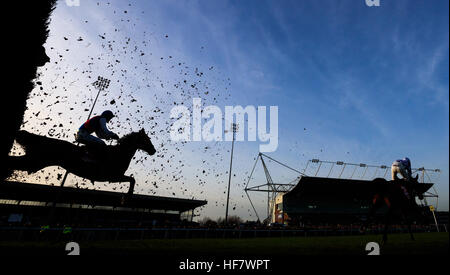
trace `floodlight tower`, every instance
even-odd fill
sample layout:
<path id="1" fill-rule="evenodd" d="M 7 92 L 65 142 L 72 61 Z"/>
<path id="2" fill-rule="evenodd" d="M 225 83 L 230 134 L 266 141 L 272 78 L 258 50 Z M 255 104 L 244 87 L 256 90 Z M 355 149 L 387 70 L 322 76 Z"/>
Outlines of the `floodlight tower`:
<path id="1" fill-rule="evenodd" d="M 256 158 L 255 157 L 255 162 L 253 167 L 248 178 L 248 180 L 244 190 L 255 213 L 259 222 L 260 218 L 252 201 L 247 191 L 266 192 L 268 193 L 267 200 L 267 219 L 271 220 L 272 215 L 276 200 L 277 194 L 287 193 L 295 187 L 296 183 L 300 180 L 301 176 L 306 176 L 306 174 L 287 165 L 265 154 L 260 152 Z M 299 174 L 294 180 L 288 183 L 274 183 L 264 158 L 270 161 L 272 161 L 290 170 Z M 251 187 L 248 187 L 251 180 L 256 167 L 258 161 L 261 161 L 264 171 L 267 182 L 266 184 L 259 185 Z M 272 195 L 272 198 L 269 196 Z"/>
<path id="2" fill-rule="evenodd" d="M 94 108 L 96 104 L 98 98 L 101 92 L 109 88 L 110 82 L 110 80 L 99 76 L 97 80 L 92 84 L 98 91 L 96 98 L 91 108 L 88 118 L 89 119 L 92 114 Z"/>
<path id="3" fill-rule="evenodd" d="M 101 92 L 109 88 L 110 84 L 110 80 L 102 77 L 100 76 L 98 76 L 98 80 L 91 84 L 97 89 L 98 89 L 98 92 L 93 104 L 90 110 L 87 120 L 89 120 L 92 114 L 93 110 L 95 106 L 99 96 Z M 68 175 L 68 171 L 66 169 L 66 171 L 60 186 L 64 186 L 66 180 Z M 77 147 L 79 144 L 80 143 L 77 143 Z"/>
<path id="4" fill-rule="evenodd" d="M 226 209 L 225 220 L 225 224 L 229 223 L 228 222 L 228 213 L 229 203 L 230 189 L 231 181 L 232 165 L 234 146 L 235 136 L 238 129 L 238 124 L 234 123 L 231 124 L 233 133 L 232 146 L 231 154 L 230 167 L 229 174 L 228 189 L 227 200 Z"/>

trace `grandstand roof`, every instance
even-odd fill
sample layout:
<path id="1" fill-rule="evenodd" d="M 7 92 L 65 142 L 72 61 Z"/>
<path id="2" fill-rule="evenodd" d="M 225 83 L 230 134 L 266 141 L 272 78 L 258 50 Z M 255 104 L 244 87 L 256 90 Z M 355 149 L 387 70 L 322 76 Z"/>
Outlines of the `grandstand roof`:
<path id="1" fill-rule="evenodd" d="M 185 199 L 134 194 L 131 199 L 127 200 L 122 206 L 121 201 L 124 194 L 116 192 L 93 190 L 54 186 L 35 184 L 6 181 L 0 184 L 0 199 L 7 200 L 33 201 L 40 202 L 75 204 L 102 206 L 141 208 L 155 210 L 168 210 L 184 212 L 207 204 L 207 201 Z"/>

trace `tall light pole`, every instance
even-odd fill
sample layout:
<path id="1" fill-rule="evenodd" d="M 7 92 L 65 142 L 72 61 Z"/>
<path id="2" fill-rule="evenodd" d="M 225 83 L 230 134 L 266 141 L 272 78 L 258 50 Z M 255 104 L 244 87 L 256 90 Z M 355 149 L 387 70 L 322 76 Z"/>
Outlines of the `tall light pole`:
<path id="1" fill-rule="evenodd" d="M 110 82 L 110 80 L 99 76 L 97 80 L 92 84 L 98 91 L 97 95 L 91 108 L 90 112 L 88 116 L 88 120 L 91 117 L 93 110 L 96 104 L 98 98 L 101 92 L 109 88 Z"/>
<path id="2" fill-rule="evenodd" d="M 228 187 L 227 201 L 226 208 L 225 220 L 225 224 L 228 224 L 228 213 L 229 203 L 230 189 L 231 179 L 232 169 L 232 165 L 234 146 L 235 137 L 237 130 L 238 132 L 238 126 L 236 123 L 232 123 L 233 138 L 232 143 L 231 157 L 230 164 L 229 176 Z"/>
<path id="3" fill-rule="evenodd" d="M 98 91 L 97 95 L 92 106 L 89 114 L 87 120 L 89 120 L 92 114 L 92 113 L 97 101 L 100 94 L 100 93 L 108 88 L 110 84 L 110 80 L 102 77 L 100 76 L 98 76 L 98 80 L 91 84 L 98 90 Z M 68 173 L 67 169 L 66 171 L 60 186 L 63 187 L 67 178 L 68 174 Z M 77 147 L 79 144 L 80 143 L 77 143 Z"/>

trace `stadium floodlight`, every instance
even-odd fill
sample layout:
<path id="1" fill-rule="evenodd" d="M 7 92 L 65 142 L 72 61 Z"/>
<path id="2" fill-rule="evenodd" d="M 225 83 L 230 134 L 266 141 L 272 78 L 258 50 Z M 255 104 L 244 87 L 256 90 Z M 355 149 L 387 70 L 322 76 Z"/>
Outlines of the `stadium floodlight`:
<path id="1" fill-rule="evenodd" d="M 88 120 L 91 117 L 93 110 L 96 104 L 98 98 L 101 92 L 109 88 L 111 80 L 98 76 L 98 79 L 92 84 L 98 91 L 97 95 L 91 108 L 90 112 L 88 116 Z"/>
<path id="2" fill-rule="evenodd" d="M 320 162 L 320 160 L 318 159 L 312 159 L 311 162 L 316 163 Z"/>
<path id="3" fill-rule="evenodd" d="M 337 161 L 336 164 L 338 165 L 342 165 L 345 163 L 342 161 Z"/>
<path id="4" fill-rule="evenodd" d="M 441 172 L 441 170 L 439 169 L 435 169 L 435 172 Z"/>
<path id="5" fill-rule="evenodd" d="M 105 89 L 109 88 L 110 82 L 110 80 L 99 76 L 97 80 L 92 85 L 100 91 L 104 91 Z"/>
<path id="6" fill-rule="evenodd" d="M 380 166 L 381 169 L 386 169 L 388 167 L 385 165 Z"/>
<path id="7" fill-rule="evenodd" d="M 366 167 L 367 165 L 363 163 L 359 163 L 361 164 L 358 166 L 362 167 Z"/>
<path id="8" fill-rule="evenodd" d="M 232 123 L 232 129 L 233 133 L 236 133 L 239 129 L 239 125 L 235 123 Z"/>
<path id="9" fill-rule="evenodd" d="M 97 81 L 96 81 L 93 83 L 92 84 L 98 91 L 97 95 L 91 108 L 88 116 L 87 119 L 88 120 L 90 119 L 95 106 L 99 96 L 101 92 L 109 88 L 110 84 L 110 80 L 102 77 L 100 76 L 98 76 Z M 64 186 L 66 180 L 68 175 L 68 171 L 66 171 L 62 181 L 60 185 L 61 187 Z M 79 144 L 80 143 L 77 143 L 77 147 Z"/>
<path id="10" fill-rule="evenodd" d="M 236 133 L 239 129 L 239 128 L 238 124 L 234 123 L 231 124 L 231 129 L 233 132 L 233 136 L 231 153 L 230 166 L 229 174 L 228 189 L 226 209 L 225 220 L 225 224 L 228 224 L 228 212 L 229 204 L 230 188 L 231 182 L 232 164 L 233 157 L 234 145 Z"/>

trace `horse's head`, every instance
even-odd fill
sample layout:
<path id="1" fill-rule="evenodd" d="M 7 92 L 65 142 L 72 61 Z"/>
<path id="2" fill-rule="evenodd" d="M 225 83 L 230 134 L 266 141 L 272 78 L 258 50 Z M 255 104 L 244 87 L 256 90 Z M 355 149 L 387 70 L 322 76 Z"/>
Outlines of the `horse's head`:
<path id="1" fill-rule="evenodd" d="M 150 139 L 146 134 L 144 129 L 143 129 L 138 132 L 135 132 L 122 137 L 123 138 L 119 139 L 119 144 L 124 146 L 142 150 L 146 152 L 150 155 L 155 155 L 156 151 Z"/>
<path id="2" fill-rule="evenodd" d="M 419 176 L 417 173 L 415 177 L 411 177 L 410 182 L 413 184 L 418 184 L 419 182 Z M 419 193 L 414 190 L 412 190 L 412 192 L 415 196 L 416 194 L 421 201 L 422 199 L 423 201 L 424 197 L 422 193 Z"/>
<path id="3" fill-rule="evenodd" d="M 150 155 L 154 155 L 156 152 L 156 150 L 153 145 L 150 139 L 143 128 L 138 132 L 137 139 L 137 143 L 138 149 L 142 150 L 146 152 Z"/>

